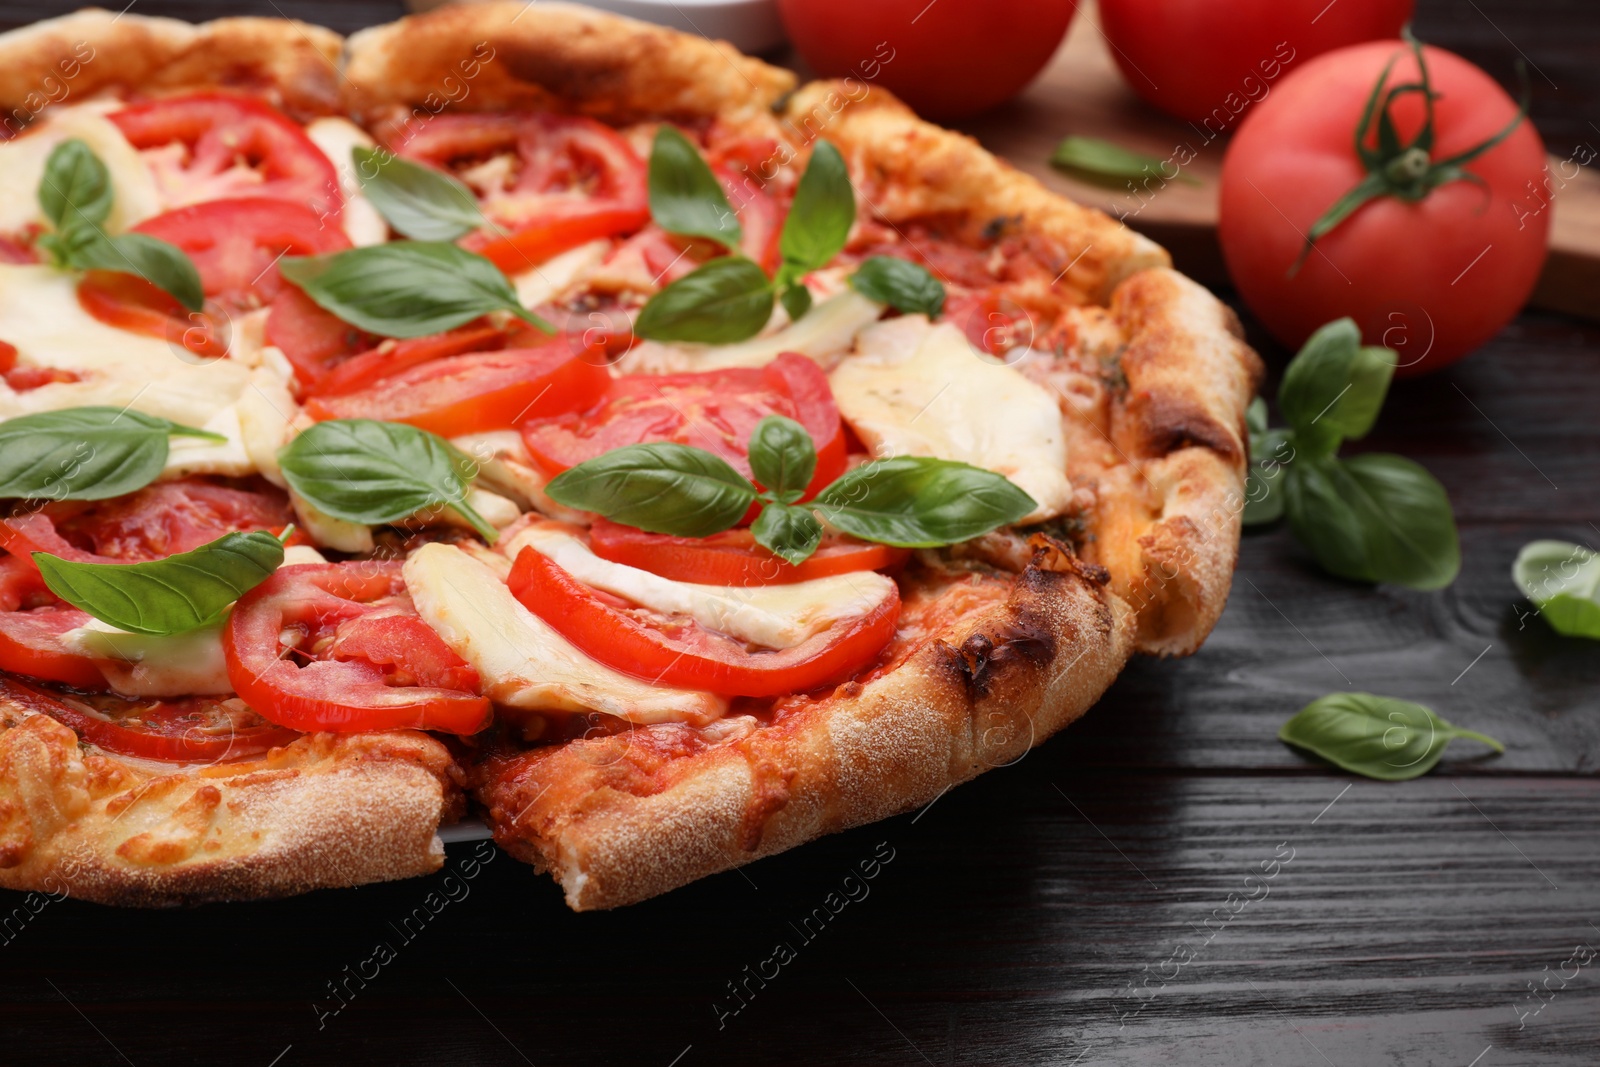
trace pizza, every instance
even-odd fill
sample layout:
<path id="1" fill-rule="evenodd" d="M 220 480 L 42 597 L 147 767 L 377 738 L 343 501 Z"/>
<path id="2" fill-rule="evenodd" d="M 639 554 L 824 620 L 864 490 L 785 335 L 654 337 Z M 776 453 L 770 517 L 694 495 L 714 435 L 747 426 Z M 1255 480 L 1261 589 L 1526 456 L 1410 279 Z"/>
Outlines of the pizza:
<path id="1" fill-rule="evenodd" d="M 126 906 L 245 900 L 428 874 L 442 865 L 441 828 L 479 819 L 502 848 L 554 876 L 575 910 L 623 906 L 829 833 L 912 809 L 1041 742 L 1090 708 L 1132 656 L 1192 654 L 1222 612 L 1237 551 L 1246 456 L 1245 410 L 1262 371 L 1233 314 L 1140 234 L 1053 194 L 960 135 L 926 124 L 869 80 L 809 83 L 718 43 L 573 6 L 515 2 L 446 7 L 343 38 L 301 22 L 234 17 L 201 25 L 90 10 L 0 35 L 0 883 Z"/>

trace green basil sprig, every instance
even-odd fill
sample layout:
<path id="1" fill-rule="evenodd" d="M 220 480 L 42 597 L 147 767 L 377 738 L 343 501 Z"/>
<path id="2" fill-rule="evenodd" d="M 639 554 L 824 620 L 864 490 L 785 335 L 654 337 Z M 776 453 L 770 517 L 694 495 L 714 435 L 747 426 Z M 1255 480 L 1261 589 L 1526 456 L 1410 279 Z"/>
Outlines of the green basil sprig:
<path id="1" fill-rule="evenodd" d="M 290 488 L 319 511 L 350 522 L 372 524 L 396 522 L 429 508 L 448 506 L 462 516 L 490 544 L 498 537 L 494 528 L 466 502 L 467 487 L 473 473 L 473 461 L 442 438 L 407 424 L 361 419 L 335 419 L 314 424 L 296 436 L 277 453 L 281 469 Z"/>
<path id="2" fill-rule="evenodd" d="M 1452 583 L 1460 568 L 1459 540 L 1448 496 L 1440 483 L 1421 466 L 1396 454 L 1368 453 L 1341 460 L 1336 453 L 1343 440 L 1361 438 L 1373 427 L 1393 373 L 1393 354 L 1388 349 L 1362 346 L 1356 324 L 1346 317 L 1321 327 L 1306 343 L 1287 368 L 1279 393 L 1279 406 L 1290 425 L 1288 429 L 1267 429 L 1265 405 L 1257 399 L 1247 416 L 1253 439 L 1243 522 L 1250 526 L 1286 516 L 1294 533 L 1329 573 L 1355 580 L 1394 583 L 1420 589 L 1438 589 Z"/>
<path id="3" fill-rule="evenodd" d="M 143 563 L 115 564 L 73 562 L 38 551 L 32 556 L 50 590 L 62 599 L 106 623 L 134 633 L 159 636 L 186 632 L 214 622 L 234 601 L 269 577 L 283 560 L 283 543 L 272 534 L 258 531 L 249 533 L 231 532 L 194 550 Z"/>
<path id="4" fill-rule="evenodd" d="M 773 303 L 772 285 L 758 264 L 741 256 L 730 256 L 714 259 L 660 290 L 645 304 L 634 325 L 638 336 L 664 341 L 684 341 L 717 344 L 733 343 L 753 337 L 770 320 Z"/>
<path id="5" fill-rule="evenodd" d="M 942 312 L 946 297 L 944 286 L 923 266 L 906 260 L 881 255 L 867 258 L 849 278 L 851 286 L 868 299 L 891 306 L 904 313 L 922 313 L 933 319 Z"/>
<path id="6" fill-rule="evenodd" d="M 665 124 L 658 129 L 653 141 L 648 170 L 649 205 L 654 222 L 667 232 L 683 236 L 704 238 L 720 244 L 730 252 L 737 253 L 742 237 L 742 227 L 720 183 L 694 145 L 674 127 Z"/>
<path id="7" fill-rule="evenodd" d="M 1316 754 L 1344 769 L 1374 779 L 1394 781 L 1411 779 L 1426 773 L 1436 765 L 1449 742 L 1456 737 L 1480 741 L 1500 753 L 1505 747 L 1493 738 L 1451 725 L 1425 706 L 1408 701 L 1359 692 L 1330 694 L 1312 702 L 1281 726 L 1278 739 Z"/>
<path id="8" fill-rule="evenodd" d="M 521 306 L 509 280 L 490 260 L 447 241 L 404 240 L 316 256 L 282 258 L 279 272 L 325 309 L 361 330 L 389 337 L 412 338 L 449 330 L 488 312 L 507 311 L 549 334 L 556 331 L 549 323 Z"/>
<path id="9" fill-rule="evenodd" d="M 1050 159 L 1052 165 L 1097 182 L 1119 184 L 1126 180 L 1139 180 L 1153 177 L 1159 180 L 1181 180 L 1193 185 L 1199 185 L 1200 181 L 1178 170 L 1172 176 L 1164 173 L 1169 161 L 1129 150 L 1106 140 L 1074 135 L 1061 140 Z"/>
<path id="10" fill-rule="evenodd" d="M 188 436 L 224 443 L 224 436 L 131 410 L 99 406 L 73 408 L 21 416 L 0 422 L 0 498 L 100 500 L 118 496 L 143 488 L 160 476 L 168 457 L 170 436 Z"/>
<path id="11" fill-rule="evenodd" d="M 385 149 L 356 146 L 351 150 L 355 172 L 366 197 L 395 230 L 407 237 L 423 241 L 452 241 L 489 224 L 484 216 L 472 191 L 456 178 L 441 171 L 404 159 Z"/>
<path id="12" fill-rule="evenodd" d="M 573 467 L 550 481 L 545 491 L 556 502 L 647 531 L 685 537 L 706 537 L 732 527 L 756 504 L 762 508 L 751 530 L 756 542 L 792 564 L 801 563 L 817 549 L 824 531 L 818 515 L 837 528 L 862 539 L 901 547 L 932 547 L 970 539 L 1022 518 L 1037 507 L 1031 497 L 999 474 L 957 462 L 909 456 L 875 460 L 843 474 L 806 505 L 797 504 L 815 473 L 816 455 L 813 440 L 797 422 L 780 416 L 767 416 L 753 430 L 748 452 L 751 470 L 767 489 L 759 489 L 723 460 L 707 451 L 674 443 L 639 444 L 616 449 Z"/>
<path id="13" fill-rule="evenodd" d="M 101 228 L 113 208 L 113 191 L 108 170 L 86 142 L 73 137 L 55 146 L 48 157 L 37 192 L 39 205 L 56 232 L 41 235 L 38 243 L 49 252 L 55 265 L 65 269 L 114 271 L 136 275 L 169 293 L 190 311 L 201 311 L 205 298 L 198 271 L 185 253 L 172 244 L 138 232 L 109 236 Z"/>
<path id="14" fill-rule="evenodd" d="M 1600 639 L 1600 555 L 1580 545 L 1554 540 L 1538 540 L 1525 545 L 1518 554 L 1512 570 L 1513 580 L 1539 609 L 1540 614 L 1556 632 L 1568 636 Z"/>

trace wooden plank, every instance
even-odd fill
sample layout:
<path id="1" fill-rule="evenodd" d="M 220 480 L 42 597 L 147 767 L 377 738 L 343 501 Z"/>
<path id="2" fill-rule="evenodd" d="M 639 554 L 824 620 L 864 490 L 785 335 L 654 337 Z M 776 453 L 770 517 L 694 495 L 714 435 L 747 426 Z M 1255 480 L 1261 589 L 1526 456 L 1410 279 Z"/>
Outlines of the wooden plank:
<path id="1" fill-rule="evenodd" d="M 1208 284 L 1228 282 L 1216 238 L 1217 192 L 1223 155 L 1236 121 L 1225 114 L 1203 126 L 1168 117 L 1141 102 L 1124 83 L 1099 28 L 1093 4 L 1083 3 L 1063 47 L 1034 84 L 1015 101 L 969 121 L 963 127 L 988 148 L 1058 192 L 1107 212 L 1167 246 L 1179 268 Z M 1551 144 L 1550 165 L 1555 196 L 1551 232 L 1551 255 L 1531 305 L 1596 319 L 1600 314 L 1600 178 L 1593 166 L 1574 166 L 1571 159 L 1594 161 L 1600 136 L 1586 133 L 1575 144 Z M 1172 163 L 1186 179 L 1130 181 L 1101 185 L 1063 173 L 1047 163 L 1056 145 L 1069 133 L 1103 139 Z M 1539 202 L 1529 197 L 1530 211 Z"/>
<path id="2" fill-rule="evenodd" d="M 1186 1063 L 1466 1065 L 1492 1044 L 1480 1065 L 1591 1065 L 1600 1046 L 1600 960 L 1550 979 L 1580 943 L 1599 949 L 1600 781 L 1429 778 L 1396 786 L 1331 775 L 1182 777 L 1083 772 L 1054 746 L 946 796 L 924 812 L 847 833 L 618 913 L 571 915 L 548 880 L 502 856 L 468 879 L 462 869 L 474 846 L 452 847 L 446 875 L 286 902 L 137 915 L 69 902 L 50 904 L 10 939 L 0 977 L 0 1041 L 30 1063 L 119 1062 L 113 1048 L 137 1065 L 227 1061 L 299 1063 L 794 1064 Z M 1554 995 L 1536 1016 L 1531 1013 L 1527 983 L 1549 981 Z M 786 965 L 767 964 L 780 942 L 794 951 Z M 351 989 L 337 1015 L 328 982 Z M 379 942 L 395 951 L 388 964 L 369 963 Z M 728 990 L 749 980 L 743 1009 Z"/>

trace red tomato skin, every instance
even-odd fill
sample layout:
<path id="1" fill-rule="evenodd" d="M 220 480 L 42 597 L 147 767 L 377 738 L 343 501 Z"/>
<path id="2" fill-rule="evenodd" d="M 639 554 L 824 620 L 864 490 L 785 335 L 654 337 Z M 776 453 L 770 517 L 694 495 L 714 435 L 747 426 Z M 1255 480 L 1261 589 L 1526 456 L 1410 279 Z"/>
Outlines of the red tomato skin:
<path id="1" fill-rule="evenodd" d="M 892 0 L 779 0 L 779 12 L 790 39 L 820 76 L 856 78 L 863 93 L 882 85 L 927 118 L 952 119 L 974 115 L 1013 97 L 1043 69 L 1063 39 L 1076 9 L 1075 0 Z"/>
<path id="2" fill-rule="evenodd" d="M 1412 15 L 1413 0 L 1252 0 L 1099 0 L 1099 18 L 1112 55 L 1129 87 L 1144 100 L 1165 112 L 1201 125 L 1211 137 L 1233 127 L 1253 103 L 1269 95 L 1286 71 L 1332 49 L 1377 39 L 1394 38 Z"/>
<path id="3" fill-rule="evenodd" d="M 910 550 L 828 536 L 814 555 L 795 566 L 756 544 L 748 528 L 738 528 L 704 538 L 682 538 L 645 532 L 601 519 L 590 528 L 590 547 L 599 557 L 679 581 L 713 585 L 750 586 L 788 584 L 857 571 L 888 569 L 900 566 L 910 557 Z"/>
<path id="4" fill-rule="evenodd" d="M 0 670 L 41 680 L 61 683 L 83 689 L 105 689 L 106 680 L 92 658 L 67 651 L 60 644 L 60 635 L 92 621 L 88 614 L 72 607 L 62 605 L 0 613 Z"/>
<path id="5" fill-rule="evenodd" d="M 1295 349 L 1320 325 L 1347 314 L 1355 319 L 1366 343 L 1391 347 L 1399 353 L 1398 375 L 1411 376 L 1446 367 L 1490 339 L 1512 319 L 1531 293 L 1546 258 L 1550 211 L 1531 213 L 1526 190 L 1540 187 L 1546 160 L 1539 135 L 1525 119 L 1504 142 L 1465 166 L 1490 187 L 1462 181 L 1442 185 L 1414 204 L 1387 197 L 1368 202 L 1321 238 L 1293 278 L 1287 275 L 1312 224 L 1365 176 L 1352 142 L 1363 109 L 1384 65 L 1401 52 L 1387 84 L 1415 80 L 1417 69 L 1407 45 L 1398 40 L 1352 46 L 1318 58 L 1295 72 L 1246 118 L 1225 155 L 1221 181 L 1219 238 L 1228 269 L 1243 299 L 1277 339 Z M 1457 55 L 1431 47 L 1424 52 L 1435 91 L 1436 160 L 1467 150 L 1501 131 L 1516 115 L 1516 104 L 1488 75 Z M 1402 143 L 1411 140 L 1423 120 L 1420 98 L 1411 93 L 1394 107 Z"/>
<path id="6" fill-rule="evenodd" d="M 589 407 L 601 397 L 612 381 L 600 351 L 560 336 L 538 348 L 478 352 L 438 359 L 379 380 L 368 388 L 344 394 L 314 396 L 307 402 L 305 411 L 314 419 L 370 418 L 404 422 L 446 437 L 512 427 L 531 417 L 546 417 Z"/>

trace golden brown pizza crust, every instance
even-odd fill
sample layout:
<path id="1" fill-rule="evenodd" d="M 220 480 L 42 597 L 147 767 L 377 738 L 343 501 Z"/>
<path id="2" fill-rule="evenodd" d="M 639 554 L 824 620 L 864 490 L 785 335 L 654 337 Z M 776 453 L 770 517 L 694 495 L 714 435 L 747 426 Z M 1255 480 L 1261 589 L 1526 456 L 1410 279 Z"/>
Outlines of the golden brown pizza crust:
<path id="1" fill-rule="evenodd" d="M 1245 453 L 1244 410 L 1261 370 L 1227 308 L 1172 270 L 1162 248 L 1105 216 L 1057 197 L 961 135 L 922 122 L 881 88 L 850 80 L 807 85 L 782 104 L 794 78 L 715 42 L 567 5 L 508 0 L 439 10 L 359 33 L 347 41 L 343 106 L 387 137 L 446 109 L 560 108 L 620 123 L 663 119 L 770 132 L 801 158 L 818 135 L 838 144 L 850 164 L 863 207 L 890 224 L 930 217 L 959 217 L 1047 236 L 1068 254 L 1058 286 L 1077 305 L 1107 381 L 1064 365 L 1036 372 L 1055 379 L 1073 448 L 1070 474 L 1085 509 L 1071 547 L 1041 533 L 1022 551 L 997 543 L 954 550 L 1014 568 L 949 579 L 947 596 L 977 605 L 919 636 L 890 670 L 816 700 L 797 699 L 766 726 L 734 717 L 705 730 L 666 725 L 496 757 L 481 769 L 478 791 L 502 846 L 556 875 L 577 909 L 624 905 L 831 832 L 927 804 L 949 787 L 1016 758 L 1091 707 L 1134 651 L 1180 655 L 1195 650 L 1222 611 L 1236 554 Z M 443 748 L 417 734 L 304 741 L 292 797 L 326 789 L 327 809 L 257 840 L 247 835 L 276 779 L 180 780 L 137 800 L 115 761 L 79 754 L 69 731 L 35 716 L 0 737 L 0 885 L 30 888 L 75 869 L 92 899 L 153 903 L 262 895 L 425 872 L 439 863 L 431 825 L 447 809 Z M 288 30 L 188 28 L 138 19 L 130 31 L 79 16 L 82 24 L 34 26 L 32 47 L 0 37 L 0 100 L 25 92 L 45 61 L 91 27 L 118 57 L 93 84 L 163 91 L 195 79 L 236 77 L 228 57 L 255 51 L 254 73 L 302 112 L 322 106 L 327 37 L 295 46 Z M 127 838 L 109 807 L 120 796 L 149 817 Z M 151 59 L 124 55 L 117 33 L 145 34 Z M 217 820 L 224 825 L 219 857 L 200 854 Z M 170 843 L 192 851 L 164 866 L 138 858 L 168 856 Z M 217 47 L 214 59 L 192 47 L 208 31 Z M 32 65 L 14 76 L 5 57 Z M 390 817 L 396 796 L 408 818 Z"/>
<path id="2" fill-rule="evenodd" d="M 115 758 L 80 745 L 74 732 L 52 718 L 0 698 L 0 886 L 120 905 L 160 906 L 273 897 L 433 873 L 442 865 L 443 847 L 436 832 L 441 820 L 459 814 L 460 799 L 451 779 L 452 759 L 441 743 L 419 732 L 307 736 L 258 760 L 165 772 L 158 765 Z"/>
<path id="3" fill-rule="evenodd" d="M 176 20 L 90 9 L 0 34 L 0 110 L 13 117 L 12 133 L 52 104 L 73 103 L 107 90 L 160 94 L 207 88 L 235 89 L 261 94 L 299 118 L 335 113 L 341 102 L 339 69 L 343 39 L 331 30 L 291 20 L 263 18 L 225 18 L 196 26 Z"/>

